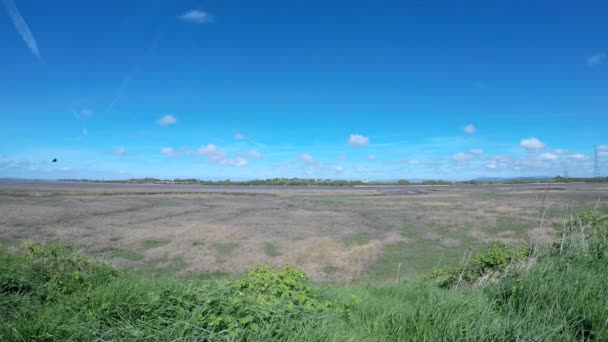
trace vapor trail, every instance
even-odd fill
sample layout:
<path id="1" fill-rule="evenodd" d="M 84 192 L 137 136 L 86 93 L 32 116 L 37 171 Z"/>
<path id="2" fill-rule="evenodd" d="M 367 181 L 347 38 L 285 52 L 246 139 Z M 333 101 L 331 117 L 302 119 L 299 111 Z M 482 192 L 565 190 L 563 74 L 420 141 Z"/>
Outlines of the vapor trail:
<path id="1" fill-rule="evenodd" d="M 6 7 L 10 17 L 23 39 L 26 43 L 30 49 L 33 54 L 42 62 L 42 59 L 35 40 L 29 28 L 23 17 L 20 13 L 13 0 L 4 0 L 5 7 Z"/>

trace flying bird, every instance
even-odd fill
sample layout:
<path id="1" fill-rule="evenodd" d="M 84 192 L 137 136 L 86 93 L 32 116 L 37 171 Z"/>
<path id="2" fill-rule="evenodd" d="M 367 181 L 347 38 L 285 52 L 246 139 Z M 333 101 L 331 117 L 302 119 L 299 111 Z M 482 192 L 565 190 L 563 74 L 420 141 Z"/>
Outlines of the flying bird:
<path id="1" fill-rule="evenodd" d="M 57 159 L 56 158 L 52 160 L 53 163 L 57 162 Z"/>

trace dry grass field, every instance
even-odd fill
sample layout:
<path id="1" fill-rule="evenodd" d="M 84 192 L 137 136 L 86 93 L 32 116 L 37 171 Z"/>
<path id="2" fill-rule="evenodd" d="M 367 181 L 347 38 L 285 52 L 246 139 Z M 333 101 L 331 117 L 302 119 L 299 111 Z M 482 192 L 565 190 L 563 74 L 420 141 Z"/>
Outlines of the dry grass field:
<path id="1" fill-rule="evenodd" d="M 86 253 L 102 256 L 141 273 L 153 276 L 172 274 L 188 277 L 216 276 L 239 273 L 257 264 L 283 265 L 294 264 L 306 271 L 313 279 L 321 281 L 343 281 L 358 280 L 378 282 L 393 280 L 396 276 L 407 277 L 430 271 L 434 266 L 457 264 L 467 250 L 480 250 L 493 241 L 547 243 L 553 234 L 560 231 L 563 218 L 583 208 L 596 206 L 607 211 L 608 190 L 607 186 L 583 187 L 554 185 L 542 201 L 546 190 L 478 187 L 434 187 L 419 192 L 350 189 L 330 190 L 297 190 L 244 188 L 240 190 L 203 189 L 199 190 L 151 189 L 134 187 L 108 188 L 1 185 L 0 190 L 0 243 L 14 247 L 27 240 L 43 242 L 57 240 L 81 246 Z"/>

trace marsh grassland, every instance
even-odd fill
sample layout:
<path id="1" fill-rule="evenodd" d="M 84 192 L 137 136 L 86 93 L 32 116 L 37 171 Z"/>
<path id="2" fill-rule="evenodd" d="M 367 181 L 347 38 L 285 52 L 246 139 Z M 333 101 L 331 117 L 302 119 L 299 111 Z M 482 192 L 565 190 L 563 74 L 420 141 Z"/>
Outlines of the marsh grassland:
<path id="1" fill-rule="evenodd" d="M 608 188 L 553 185 L 550 190 L 472 187 L 430 187 L 423 192 L 350 189 L 330 190 L 297 190 L 244 188 L 240 190 L 154 190 L 137 188 L 97 189 L 82 187 L 63 188 L 3 185 L 0 189 L 0 243 L 6 247 L 17 247 L 24 241 L 69 243 L 83 249 L 87 254 L 106 258 L 135 272 L 152 276 L 173 275 L 184 277 L 228 276 L 241 273 L 256 265 L 264 264 L 277 267 L 296 265 L 315 281 L 350 281 L 383 282 L 394 280 L 398 273 L 400 278 L 411 278 L 437 267 L 457 265 L 466 253 L 485 250 L 492 242 L 547 244 L 563 227 L 564 218 L 585 208 L 597 207 L 599 211 L 608 212 Z"/>

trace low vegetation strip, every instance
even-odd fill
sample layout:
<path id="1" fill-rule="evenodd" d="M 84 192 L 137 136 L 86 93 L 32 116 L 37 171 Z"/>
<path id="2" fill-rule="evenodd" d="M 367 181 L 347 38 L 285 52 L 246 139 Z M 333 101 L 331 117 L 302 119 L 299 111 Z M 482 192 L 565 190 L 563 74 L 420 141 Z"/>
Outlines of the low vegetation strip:
<path id="1" fill-rule="evenodd" d="M 460 266 L 447 270 L 439 270 L 424 279 L 400 282 L 390 286 L 318 285 L 310 283 L 304 273 L 291 267 L 278 270 L 263 266 L 254 268 L 237 280 L 189 281 L 181 279 L 153 280 L 132 275 L 107 263 L 84 256 L 70 246 L 25 244 L 19 253 L 0 249 L 0 341 L 90 341 L 94 340 L 165 341 L 173 340 L 198 341 L 269 341 L 437 341 L 604 341 L 608 338 L 608 218 L 589 211 L 569 220 L 553 245 L 541 249 L 494 244 L 486 253 L 465 258 Z"/>

